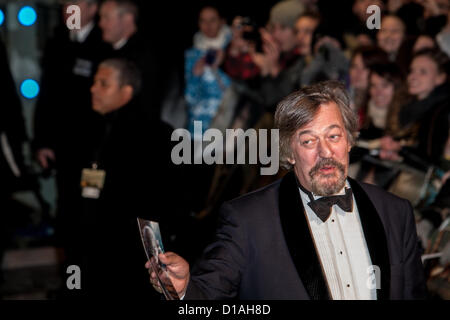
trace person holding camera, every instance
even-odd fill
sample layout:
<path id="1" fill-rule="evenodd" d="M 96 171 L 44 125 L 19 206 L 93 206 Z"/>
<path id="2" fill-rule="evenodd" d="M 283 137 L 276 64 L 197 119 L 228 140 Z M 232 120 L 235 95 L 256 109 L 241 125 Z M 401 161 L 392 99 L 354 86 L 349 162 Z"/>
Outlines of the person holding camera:
<path id="1" fill-rule="evenodd" d="M 278 102 L 284 97 L 299 87 L 298 79 L 305 65 L 304 57 L 299 50 L 298 42 L 296 37 L 295 26 L 297 19 L 305 10 L 304 6 L 298 1 L 285 1 L 277 4 L 271 9 L 269 22 L 266 29 L 261 29 L 262 47 L 263 54 L 258 56 L 254 59 L 255 63 L 260 67 L 262 76 L 261 91 L 265 104 L 264 106 L 267 111 L 273 112 Z"/>
<path id="2" fill-rule="evenodd" d="M 233 19 L 232 26 L 232 38 L 226 52 L 224 63 L 224 70 L 229 76 L 235 80 L 248 81 L 258 78 L 261 72 L 260 68 L 254 61 L 260 53 L 261 39 L 259 30 L 256 21 L 250 17 L 237 16 Z"/>
<path id="3" fill-rule="evenodd" d="M 201 9 L 199 15 L 199 31 L 194 35 L 193 46 L 185 52 L 185 79 L 186 83 L 185 92 L 185 97 L 188 109 L 188 121 L 187 126 L 192 135 L 194 132 L 194 121 L 202 121 L 202 127 L 204 131 L 209 128 L 210 124 L 216 113 L 222 99 L 223 94 L 230 84 L 230 78 L 221 70 L 217 67 L 222 64 L 224 55 L 224 49 L 228 44 L 231 39 L 231 29 L 226 25 L 217 8 L 208 6 Z"/>

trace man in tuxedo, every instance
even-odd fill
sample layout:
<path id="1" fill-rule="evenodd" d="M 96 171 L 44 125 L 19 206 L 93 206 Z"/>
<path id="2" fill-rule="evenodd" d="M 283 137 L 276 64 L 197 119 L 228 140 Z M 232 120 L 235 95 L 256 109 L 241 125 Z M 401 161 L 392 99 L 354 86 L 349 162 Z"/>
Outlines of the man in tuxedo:
<path id="1" fill-rule="evenodd" d="M 414 219 L 410 203 L 374 186 L 357 182 L 347 176 L 350 149 L 357 135 L 357 119 L 350 107 L 348 97 L 342 85 L 328 80 L 305 88 L 288 96 L 279 103 L 275 116 L 275 125 L 280 131 L 280 164 L 290 170 L 282 179 L 264 188 L 223 204 L 215 241 L 206 249 L 203 257 L 190 272 L 186 261 L 174 253 L 160 254 L 161 262 L 167 265 L 168 272 L 179 295 L 185 299 L 315 299 L 380 300 L 389 299 L 425 299 L 426 291 Z M 149 280 L 158 289 L 153 273 Z"/>

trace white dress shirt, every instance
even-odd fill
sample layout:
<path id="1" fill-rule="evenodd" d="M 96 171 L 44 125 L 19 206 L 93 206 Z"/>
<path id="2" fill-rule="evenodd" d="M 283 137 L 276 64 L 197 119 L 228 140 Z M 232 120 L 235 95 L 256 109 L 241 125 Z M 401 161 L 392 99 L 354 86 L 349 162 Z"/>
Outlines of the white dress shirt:
<path id="1" fill-rule="evenodd" d="M 322 267 L 332 300 L 376 300 L 376 288 L 372 284 L 373 274 L 372 276 L 373 269 L 369 253 L 362 228 L 358 210 L 355 199 L 353 194 L 353 208 L 352 212 L 345 212 L 338 205 L 333 205 L 329 218 L 324 222 L 317 216 L 311 208 L 307 205 L 310 201 L 309 196 L 299 188 L 299 190 L 318 257 Z M 344 187 L 337 195 L 345 194 Z M 321 198 L 313 193 L 314 199 Z M 346 187 L 350 187 L 347 180 Z"/>
<path id="2" fill-rule="evenodd" d="M 70 39 L 75 42 L 83 43 L 86 39 L 94 27 L 94 22 L 91 21 L 79 30 L 71 30 L 70 33 Z"/>
<path id="3" fill-rule="evenodd" d="M 128 38 L 123 38 L 121 39 L 115 43 L 113 45 L 114 50 L 118 50 L 125 46 L 128 41 Z"/>

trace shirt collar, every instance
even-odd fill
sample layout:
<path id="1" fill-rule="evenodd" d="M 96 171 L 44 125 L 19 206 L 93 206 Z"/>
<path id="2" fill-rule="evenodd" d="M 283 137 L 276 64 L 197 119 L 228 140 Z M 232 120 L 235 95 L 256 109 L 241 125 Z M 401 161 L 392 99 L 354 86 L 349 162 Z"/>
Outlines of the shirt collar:
<path id="1" fill-rule="evenodd" d="M 94 23 L 95 22 L 91 21 L 80 29 L 81 30 L 72 30 L 71 33 L 71 39 L 80 43 L 84 42 L 94 27 Z"/>
<path id="2" fill-rule="evenodd" d="M 310 202 L 310 199 L 303 186 L 300 185 L 300 182 L 299 185 L 299 189 L 302 200 L 306 204 Z M 332 195 L 345 195 L 345 189 L 347 188 L 351 188 L 350 184 L 349 184 L 348 180 L 346 180 L 345 185 L 340 191 Z M 313 196 L 314 200 L 316 200 L 322 197 L 322 196 L 314 194 L 316 193 L 311 192 L 311 193 Z"/>
<path id="3" fill-rule="evenodd" d="M 122 39 L 113 44 L 113 46 L 114 50 L 118 50 L 122 48 L 128 41 L 128 38 L 122 38 Z"/>

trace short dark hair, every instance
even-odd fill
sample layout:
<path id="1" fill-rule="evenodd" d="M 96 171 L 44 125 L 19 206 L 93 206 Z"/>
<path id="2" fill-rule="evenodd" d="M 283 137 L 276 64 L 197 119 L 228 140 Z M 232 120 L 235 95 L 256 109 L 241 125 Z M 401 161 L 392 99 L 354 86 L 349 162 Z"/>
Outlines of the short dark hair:
<path id="1" fill-rule="evenodd" d="M 142 84 L 141 74 L 138 68 L 135 63 L 126 59 L 113 58 L 111 59 L 107 59 L 100 63 L 99 67 L 108 67 L 118 71 L 118 80 L 121 87 L 126 85 L 130 85 L 133 89 L 133 96 L 135 96 L 140 92 Z"/>
<path id="2" fill-rule="evenodd" d="M 448 75 L 449 71 L 449 67 L 450 61 L 447 55 L 438 48 L 424 48 L 424 49 L 417 51 L 413 56 L 411 61 L 420 56 L 425 56 L 427 57 L 436 63 L 439 72 L 441 73 L 445 73 Z"/>
<path id="3" fill-rule="evenodd" d="M 297 21 L 302 18 L 307 17 L 311 19 L 316 20 L 320 23 L 322 19 L 320 13 L 314 10 L 306 10 L 305 12 L 301 13 L 298 17 L 296 21 Z"/>
<path id="4" fill-rule="evenodd" d="M 320 106 L 327 103 L 332 102 L 336 103 L 341 113 L 349 141 L 353 146 L 358 134 L 358 120 L 355 112 L 350 106 L 350 100 L 343 84 L 337 81 L 331 80 L 317 83 L 303 88 L 291 94 L 285 98 L 278 104 L 275 116 L 275 128 L 279 128 L 280 165 L 289 170 L 292 168 L 292 164 L 288 162 L 288 157 L 292 157 L 291 140 L 297 130 L 303 127 L 312 121 L 319 110 Z"/>
<path id="5" fill-rule="evenodd" d="M 404 84 L 405 75 L 402 70 L 397 63 L 389 62 L 385 64 L 378 63 L 373 65 L 369 68 L 371 73 L 372 74 L 376 74 L 387 81 L 393 84 L 395 88 L 397 88 Z"/>
<path id="6" fill-rule="evenodd" d="M 361 55 L 363 62 L 364 66 L 370 70 L 373 65 L 384 64 L 389 62 L 388 54 L 383 50 L 377 46 L 369 45 L 363 45 L 365 46 L 360 46 L 354 49 L 351 56 L 351 62 L 357 55 Z"/>
<path id="7" fill-rule="evenodd" d="M 201 7 L 198 12 L 199 16 L 201 12 L 206 9 L 210 9 L 216 11 L 219 17 L 220 18 L 224 18 L 223 14 L 220 9 L 219 6 L 213 3 L 209 3 Z"/>

